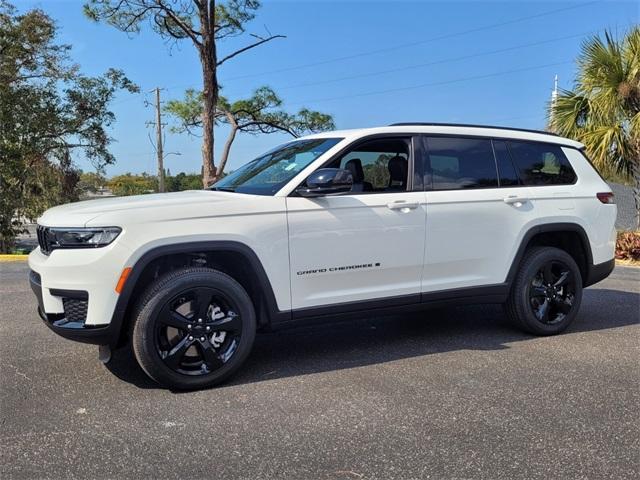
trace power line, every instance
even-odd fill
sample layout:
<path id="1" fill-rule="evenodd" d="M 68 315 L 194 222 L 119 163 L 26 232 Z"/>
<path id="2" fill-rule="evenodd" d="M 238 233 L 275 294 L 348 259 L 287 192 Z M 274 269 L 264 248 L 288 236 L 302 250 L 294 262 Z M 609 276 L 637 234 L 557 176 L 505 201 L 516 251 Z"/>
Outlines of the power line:
<path id="1" fill-rule="evenodd" d="M 492 29 L 550 15 L 569 10 L 587 6 L 601 2 L 603 0 L 596 0 L 588 2 L 561 8 L 532 15 L 474 28 L 463 31 L 446 34 L 415 42 L 407 43 L 375 50 L 368 51 L 306 64 L 288 67 L 281 69 L 248 74 L 226 78 L 227 81 L 262 76 L 329 64 L 330 63 L 383 53 L 413 46 L 420 45 L 446 39 Z M 169 90 L 180 88 L 195 88 L 200 85 L 193 84 L 183 85 L 174 85 L 166 88 Z"/>
<path id="2" fill-rule="evenodd" d="M 424 83 L 410 86 L 393 88 L 389 89 L 352 94 L 334 97 L 315 99 L 304 102 L 298 102 L 288 105 L 301 105 L 307 103 L 324 102 L 348 99 L 356 97 L 363 97 L 395 92 L 412 90 L 427 87 L 444 85 L 488 78 L 515 73 L 528 71 L 572 63 L 572 60 L 558 62 L 503 71 L 486 74 L 467 77 L 443 81 Z"/>
<path id="3" fill-rule="evenodd" d="M 278 90 L 285 90 L 332 83 L 355 79 L 364 78 L 372 76 L 409 70 L 464 60 L 497 54 L 540 45 L 551 43 L 568 39 L 577 38 L 596 33 L 606 30 L 611 27 L 603 27 L 598 29 L 534 42 L 483 52 L 455 57 L 453 57 L 389 69 L 382 70 L 323 80 L 312 82 L 289 85 L 278 87 Z M 166 90 L 182 88 L 196 87 L 196 85 L 182 85 L 169 87 Z"/>
<path id="4" fill-rule="evenodd" d="M 437 60 L 423 63 L 415 64 L 389 69 L 382 70 L 323 80 L 311 82 L 288 85 L 278 87 L 278 91 L 333 83 L 349 80 L 370 77 L 390 73 L 405 71 L 430 66 L 487 56 L 546 44 L 569 39 L 583 37 L 607 30 L 612 27 L 602 27 L 602 28 L 585 32 L 558 37 L 489 51 Z M 191 85 L 180 85 L 168 87 L 167 90 L 179 88 L 187 88 L 198 87 L 192 83 Z M 614 28 L 618 28 L 617 24 Z"/>
<path id="5" fill-rule="evenodd" d="M 338 61 L 361 57 L 427 43 L 486 30 L 546 16 L 576 8 L 588 6 L 599 2 L 602 0 L 595 0 L 589 2 L 544 12 L 537 14 L 479 27 L 463 31 L 443 35 L 416 42 L 408 43 L 371 51 L 340 57 L 303 65 L 294 66 L 283 69 L 228 78 L 228 80 L 258 76 L 316 66 Z M 463 60 L 500 53 L 562 40 L 583 36 L 603 30 L 605 28 L 597 30 L 526 44 L 485 52 L 412 65 L 374 72 L 358 74 L 339 78 L 280 87 L 280 89 L 291 89 L 330 83 L 407 70 L 433 65 Z M 179 88 L 198 87 L 192 83 L 191 85 L 175 85 L 167 88 L 167 90 Z M 133 98 L 112 103 L 115 105 L 137 100 L 139 98 Z M 350 95 L 339 98 L 350 98 L 354 96 L 369 95 L 370 93 L 356 95 Z"/>
<path id="6" fill-rule="evenodd" d="M 282 90 L 298 88 L 325 84 L 386 74 L 409 70 L 452 62 L 503 53 L 529 47 L 536 46 L 563 40 L 580 37 L 596 33 L 605 29 L 599 29 L 581 33 L 553 38 L 531 43 L 514 46 L 490 51 L 443 59 L 424 63 L 416 64 L 373 72 L 364 73 L 324 80 L 283 86 L 277 89 Z"/>
<path id="7" fill-rule="evenodd" d="M 445 34 L 414 42 L 406 43 L 380 49 L 328 59 L 321 61 L 294 66 L 258 73 L 246 74 L 227 78 L 227 80 L 234 80 L 287 72 L 300 69 L 324 65 L 331 63 L 383 53 L 414 46 L 421 45 L 437 41 L 479 32 L 514 24 L 578 8 L 589 6 L 600 2 L 601 0 L 592 1 L 539 13 L 539 14 L 526 16 L 462 31 Z"/>

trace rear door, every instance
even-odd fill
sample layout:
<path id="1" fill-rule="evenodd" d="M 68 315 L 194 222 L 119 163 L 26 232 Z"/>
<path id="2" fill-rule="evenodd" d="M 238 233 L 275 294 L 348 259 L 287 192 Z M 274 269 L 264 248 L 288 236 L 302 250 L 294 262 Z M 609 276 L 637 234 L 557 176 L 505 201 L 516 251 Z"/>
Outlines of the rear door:
<path id="1" fill-rule="evenodd" d="M 290 256 L 292 305 L 294 309 L 307 309 L 324 306 L 343 307 L 348 310 L 350 303 L 385 299 L 384 305 L 419 302 L 425 239 L 425 194 L 422 187 L 422 164 L 416 161 L 416 140 L 421 145 L 420 137 L 394 137 L 371 138 L 357 143 L 324 166 L 350 169 L 355 179 L 352 191 L 345 195 L 308 198 L 292 195 L 287 198 Z M 418 169 L 419 175 L 412 174 Z"/>
<path id="2" fill-rule="evenodd" d="M 427 147 L 426 163 L 427 173 L 425 178 L 427 205 L 426 252 L 421 291 L 426 292 L 499 284 L 505 281 L 507 273 L 518 246 L 519 238 L 526 226 L 534 216 L 529 189 L 521 185 L 504 142 L 484 137 L 428 136 L 425 140 Z M 500 166 L 501 178 L 497 175 Z"/>

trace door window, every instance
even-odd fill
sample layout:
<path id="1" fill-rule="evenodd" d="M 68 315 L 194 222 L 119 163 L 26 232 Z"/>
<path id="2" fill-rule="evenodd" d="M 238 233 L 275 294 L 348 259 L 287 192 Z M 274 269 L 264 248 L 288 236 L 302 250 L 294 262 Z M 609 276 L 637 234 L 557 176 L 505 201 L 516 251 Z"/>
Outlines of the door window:
<path id="1" fill-rule="evenodd" d="M 409 180 L 410 140 L 402 138 L 392 138 L 388 139 L 376 139 L 362 143 L 327 166 L 349 170 L 353 177 L 352 193 L 378 193 L 407 191 Z"/>
<path id="2" fill-rule="evenodd" d="M 524 185 L 529 186 L 552 185 L 565 185 L 574 183 L 576 179 L 575 173 L 560 146 L 551 144 L 519 141 L 509 141 L 509 148 L 514 161 L 519 171 L 520 177 Z"/>
<path id="3" fill-rule="evenodd" d="M 484 139 L 453 137 L 427 137 L 429 163 L 432 177 L 432 189 L 437 190 L 446 190 L 484 188 L 498 187 L 498 179 L 493 151 L 490 139 Z"/>
<path id="4" fill-rule="evenodd" d="M 519 184 L 519 179 L 515 168 L 512 161 L 505 141 L 499 140 L 494 140 L 493 143 L 496 160 L 499 176 L 499 182 L 501 187 L 518 186 Z"/>

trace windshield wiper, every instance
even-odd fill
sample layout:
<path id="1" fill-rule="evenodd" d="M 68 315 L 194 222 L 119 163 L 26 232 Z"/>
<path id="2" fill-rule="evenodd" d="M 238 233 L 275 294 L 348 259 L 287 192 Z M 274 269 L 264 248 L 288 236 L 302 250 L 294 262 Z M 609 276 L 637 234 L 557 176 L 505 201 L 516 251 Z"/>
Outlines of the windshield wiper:
<path id="1" fill-rule="evenodd" d="M 236 192 L 235 191 L 235 187 L 210 187 L 211 190 L 220 191 Z"/>

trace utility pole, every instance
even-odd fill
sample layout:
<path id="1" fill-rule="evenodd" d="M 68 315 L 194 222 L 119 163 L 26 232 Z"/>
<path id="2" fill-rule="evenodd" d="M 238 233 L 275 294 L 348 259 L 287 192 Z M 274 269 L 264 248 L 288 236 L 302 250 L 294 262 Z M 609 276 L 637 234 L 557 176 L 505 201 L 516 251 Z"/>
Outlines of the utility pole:
<path id="1" fill-rule="evenodd" d="M 161 111 L 160 92 L 160 87 L 155 87 L 156 99 L 156 131 L 157 135 L 156 142 L 156 147 L 158 170 L 158 180 L 159 192 L 163 193 L 165 190 L 164 179 L 165 181 L 164 173 L 163 160 L 162 133 Z"/>

